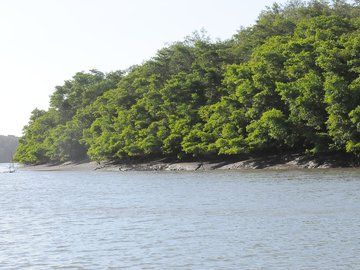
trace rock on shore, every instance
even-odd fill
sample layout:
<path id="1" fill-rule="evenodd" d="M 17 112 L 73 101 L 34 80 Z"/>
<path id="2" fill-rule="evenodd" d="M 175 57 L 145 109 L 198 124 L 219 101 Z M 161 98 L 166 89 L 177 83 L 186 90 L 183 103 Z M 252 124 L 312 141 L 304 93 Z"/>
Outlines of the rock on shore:
<path id="1" fill-rule="evenodd" d="M 25 170 L 48 171 L 89 171 L 93 170 L 104 171 L 186 171 L 209 170 L 241 170 L 264 169 L 312 169 L 317 168 L 321 169 L 326 168 L 355 167 L 359 167 L 359 159 L 338 154 L 314 157 L 309 156 L 302 154 L 290 154 L 286 155 L 276 155 L 257 157 L 250 157 L 234 160 L 197 161 L 171 161 L 164 159 L 139 162 L 116 163 L 112 162 L 104 162 L 100 163 L 94 162 L 82 162 L 78 163 L 68 162 L 61 164 L 49 164 L 33 166 L 29 166 L 22 168 Z"/>

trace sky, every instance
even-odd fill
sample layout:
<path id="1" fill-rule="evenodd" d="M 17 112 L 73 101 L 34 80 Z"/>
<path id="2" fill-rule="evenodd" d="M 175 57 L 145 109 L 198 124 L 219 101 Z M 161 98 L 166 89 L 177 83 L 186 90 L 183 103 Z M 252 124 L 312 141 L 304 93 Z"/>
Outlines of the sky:
<path id="1" fill-rule="evenodd" d="M 32 109 L 48 109 L 49 97 L 57 85 L 61 85 L 77 72 L 95 69 L 105 72 L 126 69 L 133 65 L 140 64 L 154 56 L 158 50 L 173 42 L 180 41 L 194 32 L 204 29 L 213 40 L 224 40 L 230 38 L 242 27 L 253 25 L 261 11 L 276 2 L 272 0 L 254 0 L 250 1 L 232 0 L 30 0 L 0 0 L 0 134 L 21 136 L 23 127 L 28 123 Z M 277 3 L 285 3 L 285 0 L 278 0 Z"/>

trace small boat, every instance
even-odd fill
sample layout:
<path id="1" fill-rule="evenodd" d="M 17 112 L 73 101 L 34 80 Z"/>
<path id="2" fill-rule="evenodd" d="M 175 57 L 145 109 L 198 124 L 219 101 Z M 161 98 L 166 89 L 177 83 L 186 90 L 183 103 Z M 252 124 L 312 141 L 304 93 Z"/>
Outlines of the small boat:
<path id="1" fill-rule="evenodd" d="M 8 173 L 14 173 L 15 171 L 15 167 L 13 162 L 9 165 L 8 169 Z"/>
<path id="2" fill-rule="evenodd" d="M 15 170 L 15 166 L 13 158 L 12 158 L 11 162 L 8 167 L 8 173 L 13 173 L 17 170 Z"/>
<path id="3" fill-rule="evenodd" d="M 15 173 L 16 171 L 15 167 L 13 163 L 10 164 L 6 167 L 4 168 L 3 166 L 3 170 L 0 171 L 0 173 Z"/>

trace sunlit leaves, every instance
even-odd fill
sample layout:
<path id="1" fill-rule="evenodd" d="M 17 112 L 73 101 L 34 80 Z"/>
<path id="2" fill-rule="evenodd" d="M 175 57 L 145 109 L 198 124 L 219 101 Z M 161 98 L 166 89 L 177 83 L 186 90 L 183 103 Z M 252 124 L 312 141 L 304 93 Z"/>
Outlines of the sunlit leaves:
<path id="1" fill-rule="evenodd" d="M 261 13 L 255 25 L 241 30 L 229 40 L 212 42 L 204 32 L 194 34 L 183 41 L 174 43 L 162 49 L 150 60 L 124 71 L 111 72 L 107 74 L 94 70 L 76 73 L 72 79 L 57 87 L 50 99 L 49 111 L 34 110 L 26 127 L 16 155 L 16 160 L 27 163 L 55 162 L 87 158 L 94 160 L 122 160 L 130 158 L 167 157 L 203 157 L 271 151 L 308 151 L 312 152 L 345 151 L 360 155 L 360 35 L 359 4 L 352 5 L 340 0 L 331 3 L 316 0 L 307 2 L 292 1 L 283 6 L 276 4 Z"/>

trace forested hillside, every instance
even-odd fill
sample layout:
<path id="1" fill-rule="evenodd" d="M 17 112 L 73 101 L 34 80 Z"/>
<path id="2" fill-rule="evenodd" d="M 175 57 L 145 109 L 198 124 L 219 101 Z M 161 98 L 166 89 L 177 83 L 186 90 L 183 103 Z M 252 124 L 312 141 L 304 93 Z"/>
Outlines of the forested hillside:
<path id="1" fill-rule="evenodd" d="M 0 135 L 0 162 L 11 162 L 16 149 L 18 146 L 18 142 L 19 138 L 14 136 L 6 136 Z"/>
<path id="2" fill-rule="evenodd" d="M 16 161 L 33 164 L 83 159 L 89 157 L 93 160 L 121 160 L 140 157 L 211 157 L 221 155 L 232 156 L 242 154 L 297 151 L 313 153 L 346 152 L 360 156 L 360 1 L 350 2 L 341 1 L 323 1 L 292 1 L 283 7 L 276 4 L 262 12 L 253 26 L 242 29 L 228 40 L 213 42 L 201 32 L 162 49 L 151 59 L 141 65 L 106 74 L 99 71 L 79 72 L 61 86 L 57 86 L 51 97 L 49 110 L 34 110 L 20 140 L 20 145 L 16 153 Z"/>

